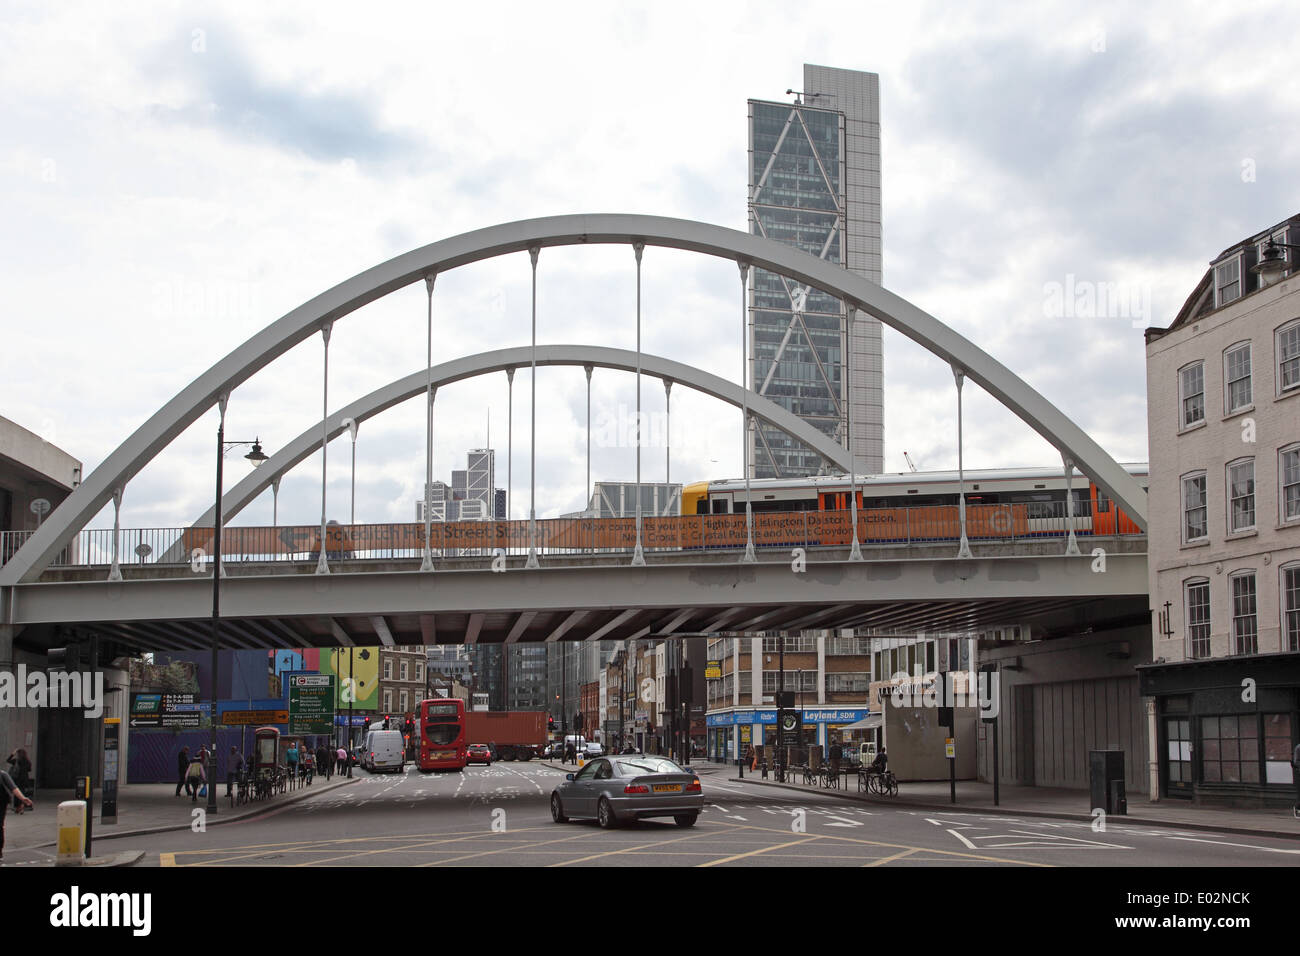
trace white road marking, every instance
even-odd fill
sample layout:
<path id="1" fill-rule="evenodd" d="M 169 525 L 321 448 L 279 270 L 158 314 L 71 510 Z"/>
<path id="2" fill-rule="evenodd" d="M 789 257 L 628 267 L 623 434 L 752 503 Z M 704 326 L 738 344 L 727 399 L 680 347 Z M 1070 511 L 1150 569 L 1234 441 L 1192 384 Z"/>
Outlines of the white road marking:
<path id="1" fill-rule="evenodd" d="M 1295 855 L 1300 853 L 1300 849 L 1287 849 L 1227 842 L 1200 838 L 1175 836 L 1170 839 L 1192 842 L 1208 843 L 1239 848 L 1245 848 L 1269 852 Z"/>
<path id="2" fill-rule="evenodd" d="M 963 836 L 956 830 L 949 829 L 946 831 L 948 832 L 959 840 L 970 849 L 974 850 L 978 848 Z M 932 820 L 929 822 L 938 822 Z"/>

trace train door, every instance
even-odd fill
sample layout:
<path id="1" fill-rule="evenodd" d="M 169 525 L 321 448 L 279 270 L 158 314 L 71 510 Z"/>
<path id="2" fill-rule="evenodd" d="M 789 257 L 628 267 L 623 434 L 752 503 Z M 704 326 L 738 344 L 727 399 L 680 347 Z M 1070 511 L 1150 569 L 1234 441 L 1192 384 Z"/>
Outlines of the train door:
<path id="1" fill-rule="evenodd" d="M 1090 483 L 1090 490 L 1092 517 L 1092 534 L 1097 535 L 1114 535 L 1116 531 L 1116 509 L 1113 501 L 1101 491 L 1095 483 Z"/>

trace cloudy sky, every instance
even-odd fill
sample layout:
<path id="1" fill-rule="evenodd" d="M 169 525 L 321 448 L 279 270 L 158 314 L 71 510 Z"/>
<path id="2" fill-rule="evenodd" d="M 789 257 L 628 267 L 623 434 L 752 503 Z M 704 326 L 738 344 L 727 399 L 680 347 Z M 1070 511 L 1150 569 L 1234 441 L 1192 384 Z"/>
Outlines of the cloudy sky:
<path id="1" fill-rule="evenodd" d="M 8 4 L 0 6 L 0 277 L 0 412 L 82 460 L 88 472 L 188 382 L 265 325 L 338 282 L 416 246 L 492 224 L 579 211 L 652 213 L 746 229 L 746 99 L 784 99 L 808 62 L 878 72 L 882 86 L 884 285 L 959 330 L 1043 393 L 1122 461 L 1146 457 L 1143 325 L 1166 326 L 1217 251 L 1300 210 L 1300 78 L 1293 59 L 1300 12 L 1294 4 L 1004 5 L 734 4 L 225 4 Z M 735 378 L 740 364 L 734 264 L 650 248 L 644 261 L 644 349 Z M 539 342 L 635 345 L 633 253 L 622 247 L 545 250 L 539 268 Z M 956 466 L 955 393 L 948 367 L 888 328 L 884 335 L 886 470 L 903 470 L 905 449 L 923 470 Z M 436 361 L 529 341 L 529 265 L 523 253 L 445 274 L 435 294 Z M 337 323 L 329 351 L 331 409 L 423 367 L 425 307 L 423 286 L 403 289 Z M 423 406 L 418 399 L 362 425 L 357 448 L 357 521 L 410 520 L 424 475 Z M 260 437 L 272 451 L 320 419 L 322 347 L 314 336 L 234 391 L 226 424 L 229 439 Z M 585 387 L 581 369 L 544 369 L 538 377 L 538 514 L 575 510 L 584 503 Z M 126 488 L 124 527 L 182 526 L 211 504 L 215 410 L 209 411 Z M 679 481 L 740 474 L 740 413 L 681 388 L 673 389 L 672 476 Z M 490 428 L 504 486 L 507 383 L 499 374 L 441 390 L 436 407 L 435 471 L 445 480 Z M 966 461 L 971 467 L 1059 463 L 1052 448 L 976 388 L 967 390 Z M 290 473 L 280 491 L 280 522 L 319 520 L 319 455 Z M 592 417 L 608 436 L 636 402 L 632 376 L 596 371 Z M 1112 284 L 1124 302 L 1066 317 L 1052 306 L 1052 284 Z M 528 496 L 528 373 L 515 378 L 515 512 Z M 616 439 L 593 448 L 593 478 L 632 480 L 636 452 Z M 329 515 L 348 518 L 347 438 L 330 445 Z M 642 452 L 645 479 L 663 478 L 663 442 Z M 242 514 L 236 523 L 270 523 L 269 493 Z M 651 381 L 643 391 L 646 410 L 662 410 L 663 388 Z M 246 466 L 232 454 L 227 488 Z"/>

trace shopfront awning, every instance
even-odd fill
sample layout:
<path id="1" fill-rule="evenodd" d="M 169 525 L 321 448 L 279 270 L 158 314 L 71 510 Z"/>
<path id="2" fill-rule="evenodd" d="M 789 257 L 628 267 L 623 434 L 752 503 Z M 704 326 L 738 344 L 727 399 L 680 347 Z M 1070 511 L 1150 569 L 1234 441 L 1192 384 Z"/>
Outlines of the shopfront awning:
<path id="1" fill-rule="evenodd" d="M 869 714 L 853 724 L 845 725 L 841 726 L 837 729 L 841 732 L 863 731 L 878 729 L 883 725 L 883 714 Z"/>

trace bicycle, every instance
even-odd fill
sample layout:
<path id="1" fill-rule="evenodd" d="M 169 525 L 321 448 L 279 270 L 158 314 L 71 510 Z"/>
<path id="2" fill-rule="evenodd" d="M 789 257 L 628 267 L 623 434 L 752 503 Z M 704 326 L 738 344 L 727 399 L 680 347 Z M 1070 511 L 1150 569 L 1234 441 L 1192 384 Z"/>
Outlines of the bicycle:
<path id="1" fill-rule="evenodd" d="M 868 791 L 880 795 L 895 797 L 898 793 L 898 784 L 896 776 L 892 771 L 869 773 L 867 780 Z"/>

